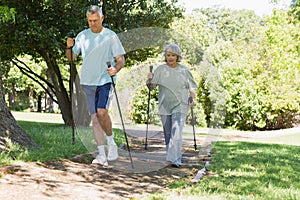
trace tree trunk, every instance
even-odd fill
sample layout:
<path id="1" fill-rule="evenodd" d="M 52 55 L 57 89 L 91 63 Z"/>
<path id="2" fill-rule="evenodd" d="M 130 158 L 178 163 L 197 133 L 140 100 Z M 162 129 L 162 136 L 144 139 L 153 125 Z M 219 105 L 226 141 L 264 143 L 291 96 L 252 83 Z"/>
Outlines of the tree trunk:
<path id="1" fill-rule="evenodd" d="M 51 55 L 47 52 L 41 49 L 40 53 L 41 55 L 44 59 L 47 64 L 49 72 L 49 74 L 52 84 L 53 82 L 55 97 L 56 95 L 57 99 L 62 115 L 62 117 L 66 125 L 71 126 L 72 126 L 72 114 L 69 96 L 65 88 L 59 68 L 59 67 L 55 59 L 51 57 Z"/>
<path id="2" fill-rule="evenodd" d="M 2 79 L 1 68 L 0 69 L 0 152 L 6 149 L 7 149 L 6 144 L 7 140 L 12 142 L 28 148 L 37 148 L 38 146 L 31 138 L 17 123 L 4 101 L 4 95 L 2 83 Z"/>
<path id="3" fill-rule="evenodd" d="M 32 86 L 29 86 L 29 93 L 28 98 L 29 96 L 29 102 L 30 112 L 34 112 L 34 89 L 33 91 Z"/>
<path id="4" fill-rule="evenodd" d="M 72 126 L 74 121 L 74 125 L 85 126 L 90 125 L 90 119 L 89 115 L 85 106 L 85 102 L 81 102 L 86 99 L 85 98 L 80 85 L 79 84 L 79 78 L 73 78 L 75 85 L 75 90 L 72 95 L 72 107 L 71 104 L 71 100 L 69 95 L 65 87 L 60 71 L 59 67 L 55 59 L 51 57 L 51 55 L 47 52 L 40 52 L 40 53 L 46 62 L 48 67 L 50 77 L 54 87 L 54 92 L 58 102 L 63 119 L 66 125 Z M 74 65 L 72 71 L 72 77 L 76 77 L 78 73 Z"/>
<path id="5" fill-rule="evenodd" d="M 78 74 L 74 82 L 74 90 L 72 96 L 72 105 L 73 115 L 74 121 L 76 126 L 86 126 L 90 125 L 91 120 L 88 112 L 87 105 L 85 101 L 85 94 L 80 84 L 80 80 L 78 76 Z"/>
<path id="6" fill-rule="evenodd" d="M 8 97 L 10 109 L 11 108 L 15 109 L 15 100 L 16 92 L 15 87 L 12 83 L 11 86 L 11 88 L 9 92 L 9 97 Z"/>
<path id="7" fill-rule="evenodd" d="M 41 114 L 42 110 L 42 94 L 39 94 L 37 98 L 37 112 L 40 112 Z"/>

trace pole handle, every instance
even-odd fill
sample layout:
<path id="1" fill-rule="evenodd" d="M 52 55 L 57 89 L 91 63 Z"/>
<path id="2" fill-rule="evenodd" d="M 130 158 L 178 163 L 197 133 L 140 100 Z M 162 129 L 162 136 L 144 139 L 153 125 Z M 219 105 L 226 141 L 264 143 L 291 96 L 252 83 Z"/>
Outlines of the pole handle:
<path id="1" fill-rule="evenodd" d="M 112 62 L 108 61 L 105 63 L 107 64 L 107 68 L 111 68 L 112 66 L 111 67 L 111 63 Z M 113 77 L 116 75 L 112 75 L 114 76 L 111 76 L 113 82 Z"/>
<path id="2" fill-rule="evenodd" d="M 75 36 L 75 35 L 74 31 L 70 31 L 70 33 L 69 31 L 67 35 L 69 36 L 67 37 L 74 38 Z"/>
<path id="3" fill-rule="evenodd" d="M 105 63 L 107 64 L 107 68 L 110 68 L 111 67 L 111 63 L 112 62 L 108 61 Z"/>
<path id="4" fill-rule="evenodd" d="M 73 44 L 70 48 L 72 51 L 72 48 L 75 44 L 75 39 L 74 39 L 76 35 L 75 34 L 73 30 L 69 32 L 68 31 L 67 36 L 68 38 L 72 38 L 73 40 Z M 74 53 L 71 53 L 71 57 L 72 59 L 72 54 Z"/>
<path id="5" fill-rule="evenodd" d="M 191 97 L 189 97 L 188 100 L 189 103 L 192 103 L 193 102 L 193 98 Z"/>

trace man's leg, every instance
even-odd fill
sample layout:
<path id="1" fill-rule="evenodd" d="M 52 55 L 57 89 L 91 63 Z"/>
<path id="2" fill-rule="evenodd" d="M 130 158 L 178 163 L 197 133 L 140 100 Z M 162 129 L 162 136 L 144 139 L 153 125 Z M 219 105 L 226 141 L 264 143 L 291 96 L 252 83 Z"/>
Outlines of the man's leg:
<path id="1" fill-rule="evenodd" d="M 97 145 L 98 153 L 97 157 L 94 159 L 92 163 L 96 163 L 101 164 L 107 166 L 108 166 L 105 150 L 104 145 L 104 132 L 99 123 L 99 121 L 96 113 L 95 113 L 91 115 L 92 125 L 94 137 L 96 141 Z"/>
<path id="2" fill-rule="evenodd" d="M 97 118 L 98 116 L 99 123 L 106 134 L 107 138 L 108 152 L 108 159 L 109 161 L 116 160 L 118 157 L 118 149 L 113 137 L 112 127 L 112 123 L 110 117 L 108 113 L 108 109 L 113 96 L 113 88 L 111 84 L 110 83 L 102 86 L 97 86 L 96 98 Z"/>
<path id="3" fill-rule="evenodd" d="M 97 118 L 100 124 L 107 136 L 112 136 L 112 123 L 109 115 L 107 109 L 99 108 L 97 110 Z"/>
<path id="4" fill-rule="evenodd" d="M 96 113 L 95 113 L 91 115 L 91 119 L 92 123 L 93 133 L 98 147 L 99 146 L 104 145 L 104 132 L 102 128 L 99 123 L 99 120 Z"/>
<path id="5" fill-rule="evenodd" d="M 96 163 L 104 165 L 108 165 L 104 147 L 104 132 L 99 123 L 99 121 L 96 113 L 95 104 L 95 100 L 96 86 L 88 86 L 82 85 L 82 87 L 85 93 L 86 97 L 87 105 L 89 113 L 91 117 L 93 133 L 95 140 L 97 145 L 98 153 L 97 157 L 92 161 L 92 163 Z"/>
<path id="6" fill-rule="evenodd" d="M 109 115 L 107 110 L 105 109 L 98 108 L 97 110 L 97 114 L 99 122 L 99 123 L 103 129 L 107 136 L 108 154 L 108 159 L 109 161 L 116 160 L 118 157 L 118 153 L 117 146 L 114 140 L 112 130 L 112 123 Z"/>

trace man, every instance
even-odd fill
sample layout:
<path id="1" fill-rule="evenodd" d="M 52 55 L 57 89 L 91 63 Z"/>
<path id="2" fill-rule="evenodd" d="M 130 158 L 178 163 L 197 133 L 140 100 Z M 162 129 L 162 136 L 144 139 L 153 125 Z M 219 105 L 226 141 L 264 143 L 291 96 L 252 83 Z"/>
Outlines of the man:
<path id="1" fill-rule="evenodd" d="M 88 22 L 89 28 L 82 31 L 75 37 L 75 45 L 73 38 L 67 38 L 67 46 L 66 55 L 69 61 L 76 58 L 81 52 L 83 61 L 81 72 L 80 83 L 85 91 L 89 113 L 91 118 L 94 136 L 97 144 L 99 153 L 93 161 L 92 163 L 96 163 L 107 166 L 109 161 L 118 159 L 118 154 L 117 147 L 113 137 L 112 128 L 112 123 L 108 112 L 108 108 L 113 96 L 113 87 L 111 81 L 111 77 L 116 79 L 115 75 L 120 71 L 123 66 L 125 61 L 124 57 L 125 51 L 117 35 L 111 30 L 102 26 L 104 18 L 101 8 L 95 5 L 91 5 L 88 9 L 86 14 Z M 108 149 L 108 156 L 106 157 L 104 145 L 104 136 L 103 129 L 106 134 Z M 113 67 L 107 68 L 107 61 L 111 62 Z M 73 51 L 72 59 L 71 57 L 71 47 Z"/>

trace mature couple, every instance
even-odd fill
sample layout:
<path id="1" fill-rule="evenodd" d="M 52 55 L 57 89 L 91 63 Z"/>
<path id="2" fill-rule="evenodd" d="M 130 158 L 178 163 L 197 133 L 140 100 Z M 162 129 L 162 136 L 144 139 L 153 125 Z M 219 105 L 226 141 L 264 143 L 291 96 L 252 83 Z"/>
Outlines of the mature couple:
<path id="1" fill-rule="evenodd" d="M 81 53 L 83 61 L 81 72 L 80 83 L 86 95 L 88 111 L 91 117 L 93 132 L 97 144 L 98 154 L 92 162 L 107 166 L 109 161 L 118 159 L 118 149 L 113 137 L 112 127 L 112 123 L 108 112 L 108 108 L 112 98 L 113 89 L 111 77 L 116 79 L 116 75 L 121 69 L 125 62 L 124 56 L 125 51 L 116 33 L 102 25 L 104 16 L 100 7 L 93 5 L 88 8 L 86 15 L 89 28 L 82 31 L 74 38 L 67 38 L 67 46 L 66 55 L 69 61 L 77 57 Z M 147 88 L 152 89 L 157 85 L 159 89 L 159 113 L 161 117 L 164 132 L 167 151 L 167 160 L 177 167 L 181 166 L 181 161 L 182 131 L 189 107 L 194 105 L 193 101 L 187 101 L 194 98 L 197 85 L 192 75 L 187 67 L 180 64 L 179 63 L 182 58 L 182 53 L 178 45 L 172 43 L 166 46 L 163 52 L 165 61 L 165 64 L 158 66 L 154 73 L 148 73 Z M 108 149 L 107 157 L 104 147 L 105 143 L 104 132 L 106 136 Z M 106 62 L 111 62 L 113 67 L 107 68 Z M 71 47 L 73 53 L 71 57 Z"/>

